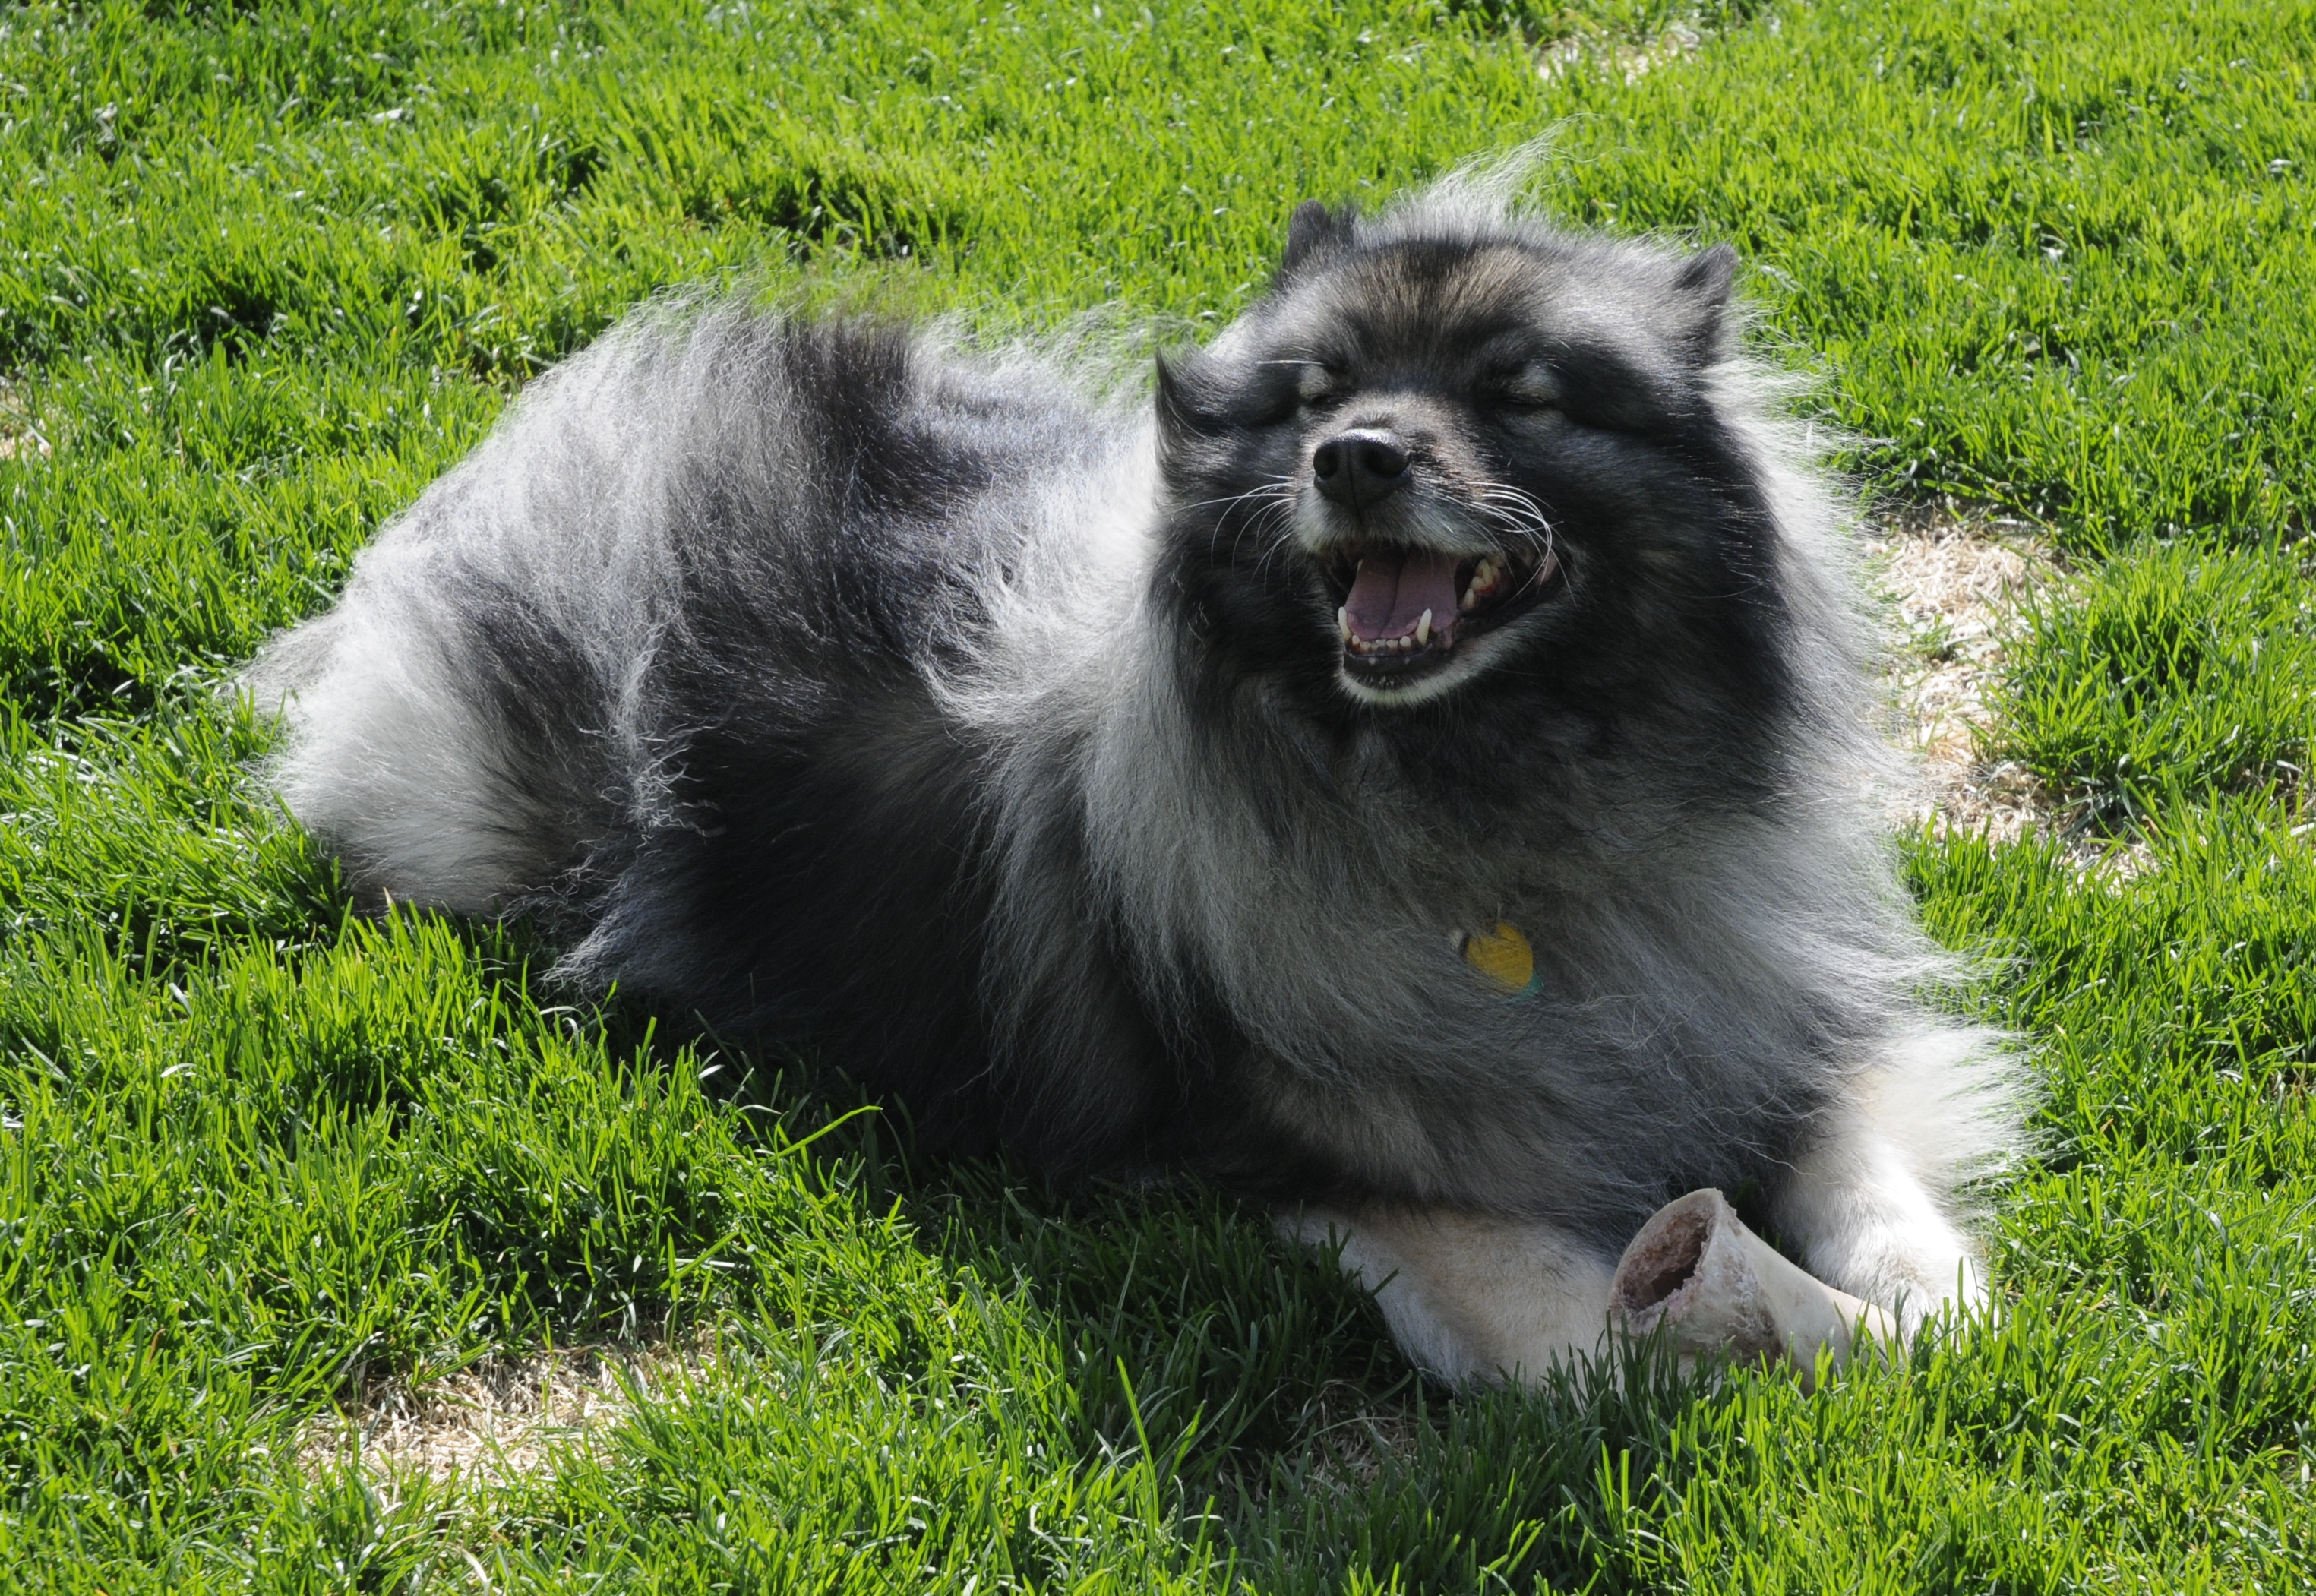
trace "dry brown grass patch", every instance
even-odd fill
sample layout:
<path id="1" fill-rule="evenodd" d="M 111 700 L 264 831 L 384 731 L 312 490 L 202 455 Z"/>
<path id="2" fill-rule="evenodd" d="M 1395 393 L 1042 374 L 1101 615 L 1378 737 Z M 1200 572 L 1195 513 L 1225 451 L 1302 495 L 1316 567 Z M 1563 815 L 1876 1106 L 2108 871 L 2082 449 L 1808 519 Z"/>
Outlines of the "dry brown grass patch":
<path id="1" fill-rule="evenodd" d="M 52 446 L 37 424 L 21 392 L 5 379 L 0 379 L 0 459 L 49 456 Z"/>
<path id="2" fill-rule="evenodd" d="M 2060 836 L 2077 868 L 2112 881 L 2126 880 L 2152 866 L 2146 843 L 2081 834 L 2078 809 L 2021 763 L 1989 757 L 1995 744 L 1991 695 L 2003 667 L 2005 646 L 2021 606 L 2065 573 L 2056 551 L 2033 523 L 1987 514 L 1965 514 L 1949 506 L 1908 506 L 1870 526 L 1866 541 L 1872 570 L 1895 613 L 1896 628 L 1887 673 L 1901 744 L 1919 758 L 1922 780 L 1902 820 L 2012 842 L 2034 832 Z"/>
<path id="3" fill-rule="evenodd" d="M 350 1409 L 312 1422 L 300 1438 L 299 1454 L 309 1468 L 352 1463 L 373 1476 L 422 1473 L 441 1483 L 503 1478 L 547 1465 L 557 1449 L 582 1444 L 633 1409 L 632 1395 L 651 1399 L 676 1376 L 695 1376 L 715 1361 L 711 1344 L 697 1341 L 690 1344 L 597 1345 L 483 1360 L 446 1376 L 422 1382 L 387 1380 L 366 1389 Z"/>
<path id="4" fill-rule="evenodd" d="M 1985 829 L 1998 840 L 2011 841 L 2053 820 L 2062 805 L 2037 776 L 2013 762 L 1990 760 L 1991 693 L 2001 669 L 2007 629 L 2022 603 L 2060 574 L 2053 550 L 2031 524 L 1991 516 L 1965 516 L 1946 508 L 1906 507 L 1871 527 L 1866 542 L 1875 575 L 1894 610 L 1898 627 L 1888 673 L 1902 744 L 1920 759 L 1924 787 L 1911 819 L 1967 830 Z"/>

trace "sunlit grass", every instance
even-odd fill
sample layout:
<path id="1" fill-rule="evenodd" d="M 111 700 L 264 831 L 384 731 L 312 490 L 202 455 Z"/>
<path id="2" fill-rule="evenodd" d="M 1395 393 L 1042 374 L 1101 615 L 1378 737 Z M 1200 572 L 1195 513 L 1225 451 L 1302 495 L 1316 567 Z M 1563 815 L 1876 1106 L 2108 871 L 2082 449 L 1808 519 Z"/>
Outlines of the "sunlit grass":
<path id="1" fill-rule="evenodd" d="M 2028 611 L 2018 646 L 2020 662 L 2003 687 L 2004 746 L 2107 818 L 2143 815 L 2167 799 L 2209 789 L 2294 793 L 2303 789 L 2316 719 L 2316 591 L 2304 546 L 2231 549 L 2186 541 L 2096 567 Z"/>
<path id="2" fill-rule="evenodd" d="M 1870 1 L 1774 4 L 1103 6 L 285 3 L 18 7 L 0 28 L 0 1570 L 31 1589 L 1035 1589 L 2249 1591 L 2314 1586 L 2316 869 L 2303 793 L 2316 650 L 2302 545 L 2312 494 L 2315 6 Z M 663 287 L 722 280 L 768 295 L 954 314 L 997 335 L 1080 317 L 1195 338 L 1260 289 L 1291 203 L 1311 192 L 1374 203 L 1463 159 L 1548 135 L 1538 199 L 1583 223 L 1740 244 L 1766 351 L 1815 379 L 1805 406 L 1873 491 L 1960 494 L 2045 521 L 2077 569 L 2023 624 L 1993 739 L 2138 848 L 2137 868 L 2084 872 L 2059 845 L 1906 839 L 1911 878 L 1939 936 L 1987 961 L 1980 1003 L 2018 1035 L 2045 1087 L 2034 1158 L 1988 1199 L 2003 1315 L 1808 1397 L 1770 1376 L 1691 1386 L 1636 1368 L 1623 1384 L 1451 1400 L 1410 1378 L 1367 1303 L 1235 1204 L 1195 1190 L 1051 1191 L 1004 1163 L 926 1164 L 895 1111 L 852 1117 L 838 1060 L 756 1057 L 628 1003 L 547 991 L 528 929 L 354 914 L 331 867 L 254 789 L 263 732 L 212 690 L 269 631 L 325 603 L 354 548 L 482 432 L 519 383 Z M 493 1351 L 669 1334 L 714 1355 L 553 1469 L 499 1483 L 368 1476 L 315 1440 L 370 1381 L 427 1379 Z"/>

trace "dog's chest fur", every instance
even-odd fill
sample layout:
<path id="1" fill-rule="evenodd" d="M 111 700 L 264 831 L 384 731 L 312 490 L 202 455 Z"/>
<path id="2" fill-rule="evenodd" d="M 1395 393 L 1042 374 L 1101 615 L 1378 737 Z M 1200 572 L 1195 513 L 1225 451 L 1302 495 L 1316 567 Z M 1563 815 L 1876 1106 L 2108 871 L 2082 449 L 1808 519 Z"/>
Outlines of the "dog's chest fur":
<path id="1" fill-rule="evenodd" d="M 1404 753 L 1378 736 L 1321 749 L 1282 731 L 1256 688 L 1224 719 L 1194 707 L 1136 581 L 1088 581 L 1081 643 L 993 668 L 1009 686 L 972 696 L 997 747 L 998 835 L 1017 839 L 1076 832 L 1082 846 L 1021 864 L 993 902 L 998 1005 L 1041 1005 L 1032 1028 L 1051 1042 L 1054 1005 L 1084 1002 L 1095 984 L 1006 985 L 1005 974 L 1070 964 L 1070 943 L 1092 947 L 1162 1042 L 1152 1067 L 1189 1085 L 1186 1118 L 1201 1128 L 1193 1154 L 1238 1185 L 1354 1190 L 1543 1215 L 1604 1235 L 1701 1180 L 1741 1186 L 1785 1155 L 1817 1103 L 1854 1063 L 1830 1037 L 1796 1029 L 1790 973 L 1745 958 L 1762 927 L 1726 923 L 1730 914 L 1759 915 L 1758 837 L 1743 869 L 1715 869 L 1714 852 L 1738 839 L 1688 833 L 1683 867 L 1661 818 L 1635 816 L 1630 832 L 1576 841 L 1547 798 L 1477 816 L 1403 780 Z M 1535 982 L 1511 993 L 1462 954 L 1463 941 L 1504 923 L 1518 929 L 1534 958 Z M 1089 919 L 1055 912 L 1071 900 L 1099 905 Z"/>

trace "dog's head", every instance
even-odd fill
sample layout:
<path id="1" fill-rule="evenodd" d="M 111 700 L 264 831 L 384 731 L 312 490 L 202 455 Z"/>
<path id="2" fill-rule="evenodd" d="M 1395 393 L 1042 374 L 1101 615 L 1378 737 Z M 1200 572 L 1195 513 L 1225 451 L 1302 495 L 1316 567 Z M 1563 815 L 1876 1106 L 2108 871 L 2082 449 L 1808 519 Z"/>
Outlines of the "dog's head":
<path id="1" fill-rule="evenodd" d="M 1421 203 L 1371 222 L 1308 201 L 1295 212 L 1281 270 L 1270 291 L 1210 347 L 1162 364 L 1158 406 L 1170 517 L 1169 586 L 1190 606 L 1192 633 L 1238 680 L 1258 672 L 1344 708 L 1402 709 L 1552 682 L 1615 693 L 1618 679 L 1760 670 L 1768 655 L 1745 594 L 1766 588 L 1767 516 L 1750 457 L 1713 401 L 1715 370 L 1733 353 L 1729 304 L 1736 256 L 1724 245 L 1690 255 L 1561 233 L 1500 212 Z"/>

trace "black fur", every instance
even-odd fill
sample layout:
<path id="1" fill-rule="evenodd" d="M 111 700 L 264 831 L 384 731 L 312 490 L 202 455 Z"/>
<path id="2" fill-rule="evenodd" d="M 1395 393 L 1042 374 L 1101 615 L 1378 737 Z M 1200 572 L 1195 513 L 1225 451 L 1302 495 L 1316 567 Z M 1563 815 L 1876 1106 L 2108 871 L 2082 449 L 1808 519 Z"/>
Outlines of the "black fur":
<path id="1" fill-rule="evenodd" d="M 368 881 L 400 898 L 549 915 L 570 938 L 573 978 L 619 982 L 731 1030 L 818 1040 L 851 1071 L 907 1099 L 935 1138 L 1009 1142 L 1056 1172 L 1174 1163 L 1278 1199 L 1435 1203 L 1553 1220 L 1611 1253 L 1653 1207 L 1697 1185 L 1772 1185 L 1832 1110 L 1906 1062 L 1913 985 L 1930 971 L 1858 794 L 1877 754 L 1863 724 L 1862 651 L 1825 504 L 1733 363 L 1728 250 L 1686 257 L 1568 236 L 1451 196 L 1367 222 L 1311 203 L 1296 211 L 1278 286 L 1217 343 L 1161 362 L 1154 411 L 1099 400 L 1033 361 L 959 358 L 889 325 L 797 322 L 727 305 L 650 312 L 548 379 L 367 554 L 340 610 L 281 640 L 252 680 L 289 704 L 284 795 Z M 1433 537 L 1503 549 L 1543 596 L 1446 658 L 1469 676 L 1429 697 L 1359 689 L 1337 620 L 1346 551 Z M 1314 442 L 1349 424 L 1395 427 L 1416 461 L 1401 508 L 1347 521 L 1308 491 Z M 1535 945 L 1538 990 L 1510 1002 L 1456 955 L 1454 939 L 1502 919 Z"/>

